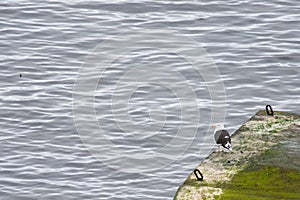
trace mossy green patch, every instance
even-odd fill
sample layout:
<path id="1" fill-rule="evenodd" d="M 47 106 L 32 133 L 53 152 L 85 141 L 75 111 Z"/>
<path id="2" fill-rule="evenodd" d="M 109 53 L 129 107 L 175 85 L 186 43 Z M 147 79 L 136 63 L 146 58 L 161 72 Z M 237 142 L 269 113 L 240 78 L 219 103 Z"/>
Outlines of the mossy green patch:
<path id="1" fill-rule="evenodd" d="M 261 166 L 258 170 L 253 171 L 246 169 L 234 176 L 231 182 L 224 186 L 223 187 L 223 193 L 221 197 L 222 200 L 231 199 L 229 200 L 238 199 L 258 199 L 300 199 L 300 172 L 296 170 L 280 168 L 280 167 Z"/>
<path id="2" fill-rule="evenodd" d="M 259 199 L 300 199 L 300 168 L 299 164 L 300 154 L 298 148 L 300 140 L 298 136 L 297 137 L 289 138 L 283 143 L 277 145 L 271 149 L 268 150 L 262 154 L 252 158 L 245 169 L 238 173 L 233 177 L 232 181 L 222 186 L 223 192 L 221 199 Z"/>

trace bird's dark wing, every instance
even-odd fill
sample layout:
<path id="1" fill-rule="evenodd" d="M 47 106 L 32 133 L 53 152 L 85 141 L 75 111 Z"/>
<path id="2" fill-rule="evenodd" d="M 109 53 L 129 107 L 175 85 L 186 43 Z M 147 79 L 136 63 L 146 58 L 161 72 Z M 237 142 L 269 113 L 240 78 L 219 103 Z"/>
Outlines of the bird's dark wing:
<path id="1" fill-rule="evenodd" d="M 216 143 L 218 144 L 222 144 L 225 138 L 225 136 L 229 136 L 229 139 L 231 143 L 230 136 L 227 130 L 220 130 L 216 132 L 214 136 L 215 138 Z"/>

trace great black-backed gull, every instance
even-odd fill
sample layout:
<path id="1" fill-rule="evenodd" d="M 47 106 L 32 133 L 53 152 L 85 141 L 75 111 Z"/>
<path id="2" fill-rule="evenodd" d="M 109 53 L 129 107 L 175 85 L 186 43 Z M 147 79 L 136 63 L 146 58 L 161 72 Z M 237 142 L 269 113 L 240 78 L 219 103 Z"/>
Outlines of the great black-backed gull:
<path id="1" fill-rule="evenodd" d="M 224 124 L 219 123 L 217 124 L 213 124 L 212 127 L 215 128 L 214 135 L 214 136 L 216 143 L 220 145 L 226 149 L 230 151 L 232 151 L 231 139 L 230 135 L 227 130 L 224 129 Z"/>

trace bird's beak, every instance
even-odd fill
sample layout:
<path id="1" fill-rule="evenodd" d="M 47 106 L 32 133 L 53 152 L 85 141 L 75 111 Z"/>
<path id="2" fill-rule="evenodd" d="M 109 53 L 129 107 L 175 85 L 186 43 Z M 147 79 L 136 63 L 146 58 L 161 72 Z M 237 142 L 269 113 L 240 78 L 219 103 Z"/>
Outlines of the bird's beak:
<path id="1" fill-rule="evenodd" d="M 228 148 L 227 148 L 231 153 L 233 150 L 231 146 Z"/>
<path id="2" fill-rule="evenodd" d="M 216 124 L 212 124 L 211 126 L 212 128 L 216 128 L 217 127 Z"/>

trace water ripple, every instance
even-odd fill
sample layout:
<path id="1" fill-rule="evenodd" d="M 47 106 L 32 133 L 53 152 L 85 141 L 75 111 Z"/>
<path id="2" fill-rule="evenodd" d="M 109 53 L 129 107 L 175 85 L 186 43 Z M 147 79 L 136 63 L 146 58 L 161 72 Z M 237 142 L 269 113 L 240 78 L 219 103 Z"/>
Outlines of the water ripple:
<path id="1" fill-rule="evenodd" d="M 161 135 L 153 135 L 138 139 L 123 135 L 116 127 L 114 119 L 107 109 L 114 84 L 124 72 L 127 60 L 122 60 L 123 64 L 107 71 L 96 91 L 97 117 L 104 122 L 103 128 L 118 147 L 129 153 L 144 151 L 154 152 L 172 139 L 180 124 L 192 128 L 199 126 L 199 137 L 194 142 L 204 143 L 203 148 L 189 149 L 185 157 L 181 157 L 168 167 L 151 173 L 141 174 L 131 174 L 111 169 L 95 159 L 84 147 L 76 131 L 72 111 L 72 99 L 74 83 L 79 69 L 85 58 L 95 46 L 113 34 L 126 31 L 129 27 L 151 27 L 160 28 L 169 27 L 201 43 L 218 66 L 226 89 L 227 97 L 227 111 L 226 126 L 233 131 L 259 109 L 270 103 L 276 109 L 282 109 L 299 113 L 300 76 L 299 72 L 299 35 L 300 23 L 298 1 L 212 1 L 208 2 L 196 1 L 164 1 L 160 2 L 120 0 L 108 3 L 103 1 L 64 1 L 40 0 L 33 3 L 26 0 L 0 2 L 0 58 L 1 62 L 0 83 L 1 104 L 0 165 L 0 196 L 4 199 L 166 199 L 172 199 L 178 187 L 192 170 L 213 148 L 213 141 L 200 135 L 207 130 L 212 105 L 206 86 L 194 73 L 187 71 L 188 67 L 181 61 L 172 61 L 172 56 L 153 53 L 147 58 L 152 62 L 173 67 L 190 78 L 203 116 L 202 121 L 195 125 L 179 117 L 178 101 L 165 88 L 145 86 L 138 88 L 131 101 L 129 113 L 138 125 L 149 124 L 149 115 L 148 106 L 162 105 L 169 117 Z M 136 51 L 136 62 L 145 58 Z M 150 99 L 153 92 L 160 94 L 159 98 Z"/>

